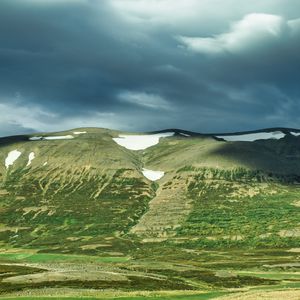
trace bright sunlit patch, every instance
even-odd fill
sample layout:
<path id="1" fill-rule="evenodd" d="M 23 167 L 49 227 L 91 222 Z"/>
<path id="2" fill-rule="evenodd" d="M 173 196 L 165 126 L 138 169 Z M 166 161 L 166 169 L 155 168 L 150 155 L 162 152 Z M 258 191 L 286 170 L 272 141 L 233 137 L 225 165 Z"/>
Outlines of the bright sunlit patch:
<path id="1" fill-rule="evenodd" d="M 9 152 L 7 158 L 5 160 L 5 165 L 7 169 L 9 166 L 13 165 L 16 160 L 20 157 L 21 153 L 21 152 L 17 150 L 14 150 Z"/>
<path id="2" fill-rule="evenodd" d="M 160 138 L 169 137 L 174 135 L 174 132 L 166 132 L 168 133 L 163 133 L 144 135 L 121 135 L 120 134 L 118 138 L 113 138 L 114 141 L 121 146 L 125 147 L 126 149 L 133 150 L 143 150 L 155 145 L 159 143 Z"/>
<path id="3" fill-rule="evenodd" d="M 152 181 L 155 181 L 161 179 L 164 175 L 165 173 L 162 171 L 155 171 L 143 168 L 142 172 L 144 176 L 148 179 Z"/>

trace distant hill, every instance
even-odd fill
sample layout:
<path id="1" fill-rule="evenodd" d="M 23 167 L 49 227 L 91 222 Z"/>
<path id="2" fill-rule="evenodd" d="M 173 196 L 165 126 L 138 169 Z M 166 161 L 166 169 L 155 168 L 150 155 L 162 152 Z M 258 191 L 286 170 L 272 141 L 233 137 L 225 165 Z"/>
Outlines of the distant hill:
<path id="1" fill-rule="evenodd" d="M 183 243 L 193 246 L 214 248 L 227 247 L 293 246 L 299 244 L 300 231 L 299 222 L 300 144 L 300 130 L 288 128 L 275 128 L 253 131 L 232 133 L 202 134 L 179 129 L 170 129 L 148 133 L 132 133 L 96 128 L 80 128 L 63 132 L 16 136 L 0 138 L 0 240 L 3 245 L 38 248 L 48 252 L 57 251 L 76 253 L 86 253 L 130 251 L 133 243 L 144 243 L 163 242 L 179 245 Z"/>

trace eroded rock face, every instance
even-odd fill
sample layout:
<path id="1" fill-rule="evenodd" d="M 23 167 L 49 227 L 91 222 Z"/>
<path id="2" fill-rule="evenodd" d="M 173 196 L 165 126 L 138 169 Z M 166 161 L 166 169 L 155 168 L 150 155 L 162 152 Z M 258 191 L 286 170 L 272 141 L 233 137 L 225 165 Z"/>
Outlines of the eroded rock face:
<path id="1" fill-rule="evenodd" d="M 163 185 L 157 190 L 156 195 L 149 204 L 149 209 L 142 217 L 137 224 L 131 230 L 131 232 L 146 238 L 167 238 L 176 235 L 176 231 L 182 224 L 192 209 L 191 200 L 187 199 L 186 194 L 186 186 L 184 181 L 176 179 Z"/>

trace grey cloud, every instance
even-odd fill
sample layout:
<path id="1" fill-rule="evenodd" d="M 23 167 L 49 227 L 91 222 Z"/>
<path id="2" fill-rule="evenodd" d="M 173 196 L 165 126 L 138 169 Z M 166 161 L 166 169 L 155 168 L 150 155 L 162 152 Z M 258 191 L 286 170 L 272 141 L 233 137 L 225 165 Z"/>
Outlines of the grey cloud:
<path id="1" fill-rule="evenodd" d="M 251 54 L 254 52 L 259 52 L 269 47 L 275 46 L 284 40 L 285 40 L 289 43 L 298 38 L 300 31 L 300 19 L 285 21 L 282 17 L 275 15 L 254 13 L 256 14 L 250 14 L 234 24 L 229 32 L 210 37 L 189 37 L 181 36 L 177 39 L 187 46 L 187 48 L 193 51 L 203 53 L 214 55 L 218 54 L 229 53 L 237 54 L 242 52 L 246 52 Z"/>
<path id="2" fill-rule="evenodd" d="M 251 1 L 241 6 L 238 0 L 219 1 L 215 0 L 62 0 L 0 0 L 0 126 L 0 135 L 22 131 L 57 130 L 83 126 L 97 126 L 139 131 L 154 130 L 169 127 L 181 127 L 197 131 L 223 131 L 251 129 L 272 126 L 300 126 L 297 114 L 300 108 L 299 78 L 298 71 L 300 66 L 299 21 L 300 2 L 295 0 Z M 254 21 L 248 16 L 262 16 L 260 21 L 245 29 L 245 22 Z M 235 38 L 239 43 L 230 43 L 230 39 Z M 6 113 L 14 110 L 16 115 Z"/>
<path id="3" fill-rule="evenodd" d="M 165 99 L 158 95 L 141 92 L 136 92 L 127 91 L 120 93 L 119 97 L 120 101 L 129 103 L 135 105 L 153 109 L 157 110 L 161 109 L 166 110 L 171 109 L 169 102 Z"/>

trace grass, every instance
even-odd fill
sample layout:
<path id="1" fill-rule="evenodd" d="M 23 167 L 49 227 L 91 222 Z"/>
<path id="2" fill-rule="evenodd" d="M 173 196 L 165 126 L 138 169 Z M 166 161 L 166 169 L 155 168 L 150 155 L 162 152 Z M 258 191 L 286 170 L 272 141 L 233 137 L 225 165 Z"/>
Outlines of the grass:
<path id="1" fill-rule="evenodd" d="M 74 297 L 63 296 L 57 297 L 39 297 L 41 296 L 33 297 L 4 297 L 0 299 L 7 300 L 12 300 L 16 299 L 23 300 L 33 300 L 37 299 L 44 300 L 60 300 L 58 299 L 75 300 L 79 299 L 86 300 L 94 300 L 92 299 L 103 300 L 107 299 L 114 300 L 205 300 L 212 299 L 228 294 L 227 292 L 209 292 L 207 293 L 201 293 L 193 295 L 161 295 L 157 294 L 154 296 L 125 296 L 113 297 L 109 296 L 105 297 L 101 297 L 100 295 L 96 297 L 80 297 L 82 296 Z"/>
<path id="2" fill-rule="evenodd" d="M 262 250 L 253 250 L 251 256 L 246 255 L 244 250 L 225 251 L 204 251 L 187 253 L 179 248 L 164 247 L 155 244 L 144 246 L 139 255 L 129 258 L 101 258 L 95 256 L 36 253 L 32 254 L 20 249 L 18 253 L 1 253 L 0 260 L 4 267 L 0 267 L 0 273 L 5 274 L 4 278 L 8 278 L 18 275 L 21 281 L 13 284 L 0 282 L 0 292 L 4 295 L 9 292 L 13 294 L 17 292 L 22 296 L 28 289 L 34 291 L 42 291 L 46 288 L 50 289 L 66 289 L 72 292 L 72 296 L 78 292 L 79 296 L 82 290 L 106 290 L 112 288 L 116 291 L 123 291 L 122 300 L 127 294 L 133 299 L 139 299 L 137 294 L 129 294 L 135 291 L 149 291 L 140 299 L 153 299 L 159 295 L 159 299 L 204 299 L 212 297 L 235 289 L 255 287 L 260 290 L 278 288 L 299 287 L 300 281 L 299 274 L 294 271 L 287 272 L 280 270 L 265 272 L 263 265 L 277 263 L 283 259 L 285 263 L 295 261 L 297 253 L 293 254 L 282 249 L 278 251 L 265 250 L 264 255 Z M 54 271 L 63 274 L 55 281 L 49 280 L 43 274 Z M 33 278 L 45 278 L 37 282 L 29 282 L 27 274 L 32 274 Z M 113 279 L 109 273 L 122 275 L 126 280 Z M 70 274 L 81 274 L 82 271 L 82 279 L 73 280 Z M 173 290 L 174 294 L 166 296 L 163 291 Z M 191 291 L 185 295 L 182 295 L 182 290 Z M 97 278 L 96 274 L 101 275 L 101 280 Z M 119 298 L 119 294 L 112 297 Z M 200 296 L 196 293 L 201 290 Z M 103 277 L 103 271 L 107 276 Z M 105 293 L 105 298 L 109 297 Z M 23 284 L 21 278 L 24 278 Z"/>
<path id="3" fill-rule="evenodd" d="M 249 275 L 249 274 L 254 277 L 270 279 L 279 280 L 299 280 L 299 285 L 300 283 L 300 273 L 286 273 L 284 272 L 280 273 L 262 272 L 258 273 L 246 271 L 238 271 L 237 273 L 240 275 Z"/>
<path id="4" fill-rule="evenodd" d="M 199 239 L 193 239 L 189 244 L 196 246 L 210 248 L 245 247 L 296 247 L 300 240 L 296 236 L 292 238 L 288 236 L 284 237 L 279 235 L 280 230 L 298 228 L 299 210 L 291 204 L 300 196 L 300 190 L 298 186 L 270 181 L 262 181 L 261 174 L 240 169 L 232 172 L 212 169 L 199 169 L 199 170 L 187 175 L 188 181 L 188 198 L 193 200 L 193 209 L 184 224 L 178 230 L 178 235 L 192 237 L 197 235 Z"/>
<path id="5" fill-rule="evenodd" d="M 78 262 L 78 261 L 82 262 L 86 261 L 92 262 L 115 263 L 125 262 L 129 260 L 129 257 L 102 257 L 83 255 L 74 255 L 60 254 L 38 253 L 33 254 L 31 253 L 0 253 L 0 261 L 18 261 L 34 263 L 61 262 Z"/>

